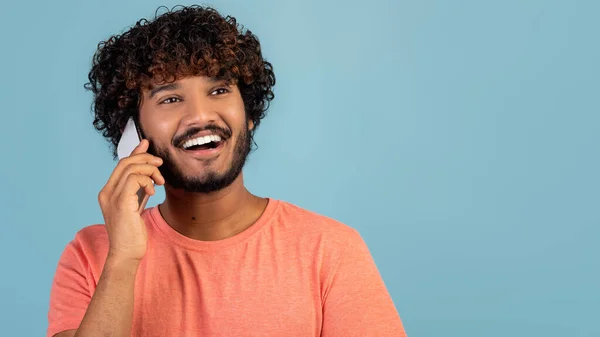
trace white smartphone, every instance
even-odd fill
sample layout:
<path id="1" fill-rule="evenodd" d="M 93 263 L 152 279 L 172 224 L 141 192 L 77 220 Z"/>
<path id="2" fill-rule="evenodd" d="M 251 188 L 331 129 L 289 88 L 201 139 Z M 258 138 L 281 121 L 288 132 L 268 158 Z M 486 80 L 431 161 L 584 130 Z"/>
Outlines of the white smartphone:
<path id="1" fill-rule="evenodd" d="M 117 154 L 119 159 L 121 159 L 130 156 L 134 149 L 138 146 L 142 139 L 141 134 L 133 118 L 134 117 L 130 117 L 126 125 L 122 135 L 117 146 Z M 149 198 L 149 195 L 146 194 L 143 188 L 140 188 L 137 193 L 138 197 L 139 207 L 137 211 L 141 213 L 144 209 Z"/>

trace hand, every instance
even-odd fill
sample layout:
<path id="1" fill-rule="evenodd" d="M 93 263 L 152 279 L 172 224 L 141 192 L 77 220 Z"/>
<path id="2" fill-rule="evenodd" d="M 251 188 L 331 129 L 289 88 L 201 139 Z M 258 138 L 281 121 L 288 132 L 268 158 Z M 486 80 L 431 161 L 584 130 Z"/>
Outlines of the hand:
<path id="1" fill-rule="evenodd" d="M 107 183 L 99 193 L 98 200 L 101 208 L 108 234 L 110 246 L 108 256 L 120 259 L 139 261 L 145 255 L 147 240 L 147 231 L 139 210 L 139 205 L 137 192 L 142 187 L 148 196 L 155 195 L 154 183 L 162 186 L 165 181 L 158 168 L 163 163 L 162 159 L 147 153 L 149 142 L 143 139 L 130 156 L 120 160 L 110 177 Z"/>

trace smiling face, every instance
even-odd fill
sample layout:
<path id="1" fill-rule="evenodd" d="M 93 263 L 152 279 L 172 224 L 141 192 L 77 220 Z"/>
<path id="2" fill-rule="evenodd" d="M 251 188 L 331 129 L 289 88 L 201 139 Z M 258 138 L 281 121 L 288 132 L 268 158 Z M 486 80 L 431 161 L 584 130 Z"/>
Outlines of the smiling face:
<path id="1" fill-rule="evenodd" d="M 150 142 L 149 152 L 162 158 L 164 162 L 160 169 L 168 186 L 189 192 L 202 193 L 214 192 L 230 185 L 240 174 L 250 150 L 250 131 L 253 127 L 253 123 L 247 119 L 242 97 L 236 84 L 203 76 L 195 76 L 181 79 L 171 83 L 156 84 L 143 91 L 139 112 L 140 127 L 144 135 Z"/>

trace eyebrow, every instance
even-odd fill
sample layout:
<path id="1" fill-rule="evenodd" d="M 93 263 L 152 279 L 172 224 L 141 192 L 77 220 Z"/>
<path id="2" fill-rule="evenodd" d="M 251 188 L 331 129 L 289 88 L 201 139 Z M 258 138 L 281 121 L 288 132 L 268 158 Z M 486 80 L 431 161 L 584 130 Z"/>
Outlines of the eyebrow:
<path id="1" fill-rule="evenodd" d="M 176 90 L 181 88 L 181 85 L 178 83 L 167 83 L 169 84 L 158 85 L 154 87 L 150 90 L 149 98 L 151 99 L 157 95 L 159 93 L 165 91 Z M 228 86 L 232 86 L 233 85 L 233 81 L 218 77 L 211 77 L 213 78 L 209 78 L 209 81 L 210 85 L 221 83 Z"/>
<path id="2" fill-rule="evenodd" d="M 213 77 L 209 78 L 209 83 L 210 85 L 221 84 L 229 86 L 231 86 L 233 82 L 232 80 L 226 80 L 225 78 L 217 77 Z"/>
<path id="3" fill-rule="evenodd" d="M 181 87 L 180 84 L 176 83 L 170 83 L 168 84 L 160 85 L 155 87 L 150 90 L 150 93 L 149 97 L 152 98 L 158 94 L 159 93 L 164 91 L 175 90 L 179 89 Z"/>

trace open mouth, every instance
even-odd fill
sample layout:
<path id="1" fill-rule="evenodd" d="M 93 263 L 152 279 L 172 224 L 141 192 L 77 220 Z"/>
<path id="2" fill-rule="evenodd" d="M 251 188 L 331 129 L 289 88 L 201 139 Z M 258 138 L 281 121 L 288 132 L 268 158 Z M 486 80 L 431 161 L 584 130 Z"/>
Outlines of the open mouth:
<path id="1" fill-rule="evenodd" d="M 199 151 L 215 149 L 219 147 L 223 143 L 223 139 L 218 135 L 210 135 L 202 136 L 191 139 L 187 141 L 182 144 L 182 148 L 187 151 Z"/>

